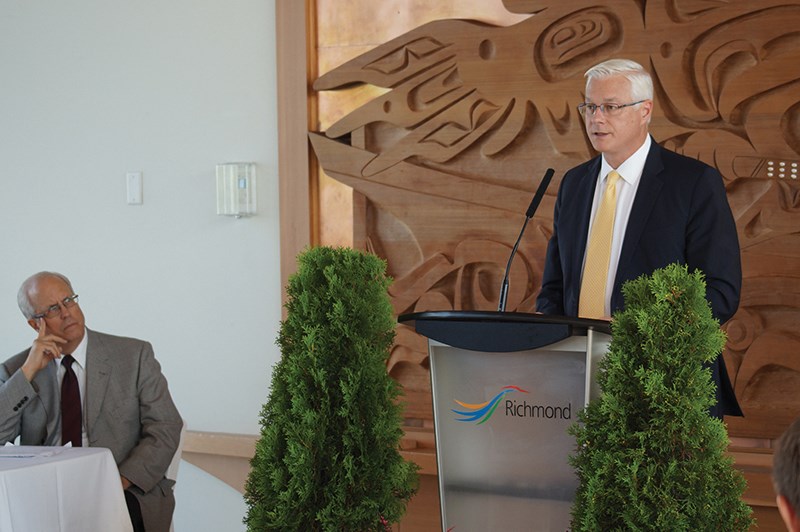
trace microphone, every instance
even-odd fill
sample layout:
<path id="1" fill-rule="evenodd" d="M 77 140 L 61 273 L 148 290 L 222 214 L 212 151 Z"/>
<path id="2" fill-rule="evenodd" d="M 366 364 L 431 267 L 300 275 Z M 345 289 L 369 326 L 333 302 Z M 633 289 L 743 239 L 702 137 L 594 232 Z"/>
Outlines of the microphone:
<path id="1" fill-rule="evenodd" d="M 516 252 L 529 220 L 532 218 L 539 205 L 550 182 L 554 174 L 554 168 L 548 168 L 545 173 L 535 194 L 526 212 L 526 217 L 518 237 L 513 247 L 506 267 L 504 276 L 501 287 L 498 309 L 499 312 L 505 312 L 507 298 L 509 285 L 509 277 L 511 265 Z"/>

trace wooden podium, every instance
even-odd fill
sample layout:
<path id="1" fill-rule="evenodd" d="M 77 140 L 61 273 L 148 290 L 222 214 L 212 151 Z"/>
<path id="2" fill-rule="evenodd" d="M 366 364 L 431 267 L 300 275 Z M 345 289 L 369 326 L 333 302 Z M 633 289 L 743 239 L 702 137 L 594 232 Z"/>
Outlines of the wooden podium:
<path id="1" fill-rule="evenodd" d="M 566 431 L 577 419 L 577 412 L 599 393 L 594 378 L 597 362 L 606 352 L 610 339 L 609 323 L 604 321 L 507 312 L 443 311 L 401 315 L 398 319 L 428 338 L 442 527 L 443 531 L 457 532 L 498 530 L 521 531 L 569 529 L 571 507 L 578 479 L 567 459 L 574 450 L 574 439 Z"/>

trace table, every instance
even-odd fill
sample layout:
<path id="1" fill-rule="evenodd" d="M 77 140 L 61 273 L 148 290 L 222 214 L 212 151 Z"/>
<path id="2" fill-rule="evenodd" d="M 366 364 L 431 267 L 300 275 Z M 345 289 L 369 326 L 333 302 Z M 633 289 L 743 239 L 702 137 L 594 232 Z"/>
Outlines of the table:
<path id="1" fill-rule="evenodd" d="M 125 501 L 118 471 L 111 452 L 107 448 L 15 446 L 0 447 L 0 532 L 38 532 L 49 531 L 72 532 L 133 532 Z"/>

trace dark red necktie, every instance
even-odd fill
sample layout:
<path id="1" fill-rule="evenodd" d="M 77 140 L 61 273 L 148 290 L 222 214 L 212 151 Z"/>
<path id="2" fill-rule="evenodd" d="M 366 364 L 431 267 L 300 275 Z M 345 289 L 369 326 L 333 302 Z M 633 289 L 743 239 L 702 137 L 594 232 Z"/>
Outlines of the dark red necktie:
<path id="1" fill-rule="evenodd" d="M 79 385 L 76 375 L 71 366 L 75 359 L 70 355 L 64 355 L 60 364 L 66 369 L 62 380 L 61 393 L 62 435 L 62 446 L 72 441 L 72 446 L 82 446 L 81 399 Z"/>

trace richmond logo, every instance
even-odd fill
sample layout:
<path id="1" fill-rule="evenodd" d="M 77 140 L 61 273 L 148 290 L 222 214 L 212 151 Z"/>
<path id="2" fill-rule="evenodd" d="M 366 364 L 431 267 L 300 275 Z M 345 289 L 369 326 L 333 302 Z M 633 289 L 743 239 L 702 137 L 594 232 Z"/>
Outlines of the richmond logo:
<path id="1" fill-rule="evenodd" d="M 455 419 L 458 421 L 465 422 L 473 422 L 477 425 L 485 423 L 494 413 L 502 398 L 510 393 L 516 392 L 529 393 L 529 392 L 516 386 L 511 385 L 509 386 L 504 386 L 498 394 L 493 397 L 490 401 L 478 404 L 472 404 L 463 402 L 458 400 L 453 400 L 466 410 L 451 410 L 456 414 L 463 417 Z"/>
<path id="2" fill-rule="evenodd" d="M 504 406 L 503 410 L 506 417 L 544 419 L 560 419 L 567 420 L 572 419 L 572 406 L 571 402 L 563 406 L 531 404 L 526 401 L 518 401 L 503 397 L 514 392 L 529 393 L 528 391 L 517 386 L 509 385 L 502 388 L 500 392 L 490 400 L 479 404 L 466 403 L 459 400 L 454 400 L 462 409 L 451 409 L 457 416 L 456 421 L 472 423 L 479 425 L 489 420 L 503 400 Z"/>

